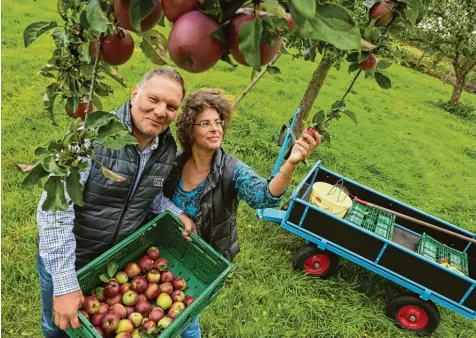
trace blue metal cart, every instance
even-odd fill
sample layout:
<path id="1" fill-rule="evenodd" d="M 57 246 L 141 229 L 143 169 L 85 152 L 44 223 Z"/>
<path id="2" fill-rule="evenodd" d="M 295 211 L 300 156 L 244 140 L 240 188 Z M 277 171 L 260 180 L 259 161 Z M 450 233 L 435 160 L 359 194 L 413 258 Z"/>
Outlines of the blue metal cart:
<path id="1" fill-rule="evenodd" d="M 343 257 L 404 287 L 410 291 L 394 298 L 387 304 L 386 313 L 399 327 L 419 333 L 430 333 L 436 330 L 440 321 L 440 314 L 436 304 L 443 306 L 470 319 L 476 319 L 476 249 L 476 245 L 448 234 L 433 230 L 406 219 L 396 217 L 391 240 L 387 239 L 309 203 L 309 198 L 313 183 L 321 181 L 334 185 L 341 179 L 350 193 L 364 200 L 465 236 L 475 239 L 476 234 L 472 233 L 412 207 L 322 167 L 319 160 L 294 191 L 286 210 L 262 209 L 257 211 L 257 216 L 262 219 L 278 223 L 286 230 L 306 240 L 307 245 L 297 250 L 293 260 L 293 268 L 305 271 L 309 274 L 324 278 L 331 276 L 337 271 L 339 257 Z M 417 247 L 424 233 L 448 247 L 467 253 L 469 275 L 459 273 L 417 253 Z M 273 170 L 273 176 L 277 173 L 286 154 L 294 139 L 292 132 L 300 111 L 297 110 L 291 123 L 283 127 L 280 137 L 281 150 Z"/>

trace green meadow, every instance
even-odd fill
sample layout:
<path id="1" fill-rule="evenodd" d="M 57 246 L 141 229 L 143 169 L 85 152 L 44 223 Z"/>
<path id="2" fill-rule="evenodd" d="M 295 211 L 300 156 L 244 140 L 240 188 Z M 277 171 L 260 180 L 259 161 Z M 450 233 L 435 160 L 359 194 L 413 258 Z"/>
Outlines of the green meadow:
<path id="1" fill-rule="evenodd" d="M 449 100 L 452 88 L 439 80 L 394 64 L 386 72 L 394 84 L 391 90 L 381 90 L 373 79 L 360 78 L 347 98 L 347 108 L 357 114 L 358 126 L 345 117 L 331 124 L 332 143 L 320 145 L 307 166 L 301 164 L 293 182 L 294 187 L 318 159 L 325 167 L 390 196 L 471 231 L 476 231 L 476 119 L 461 119 L 437 107 L 437 100 Z M 258 220 L 250 207 L 241 202 L 238 218 L 241 251 L 234 262 L 234 269 L 222 292 L 200 317 L 204 337 L 270 337 L 380 338 L 415 337 L 410 333 L 400 330 L 383 315 L 387 297 L 395 293 L 396 285 L 365 269 L 346 261 L 336 277 L 326 280 L 313 279 L 291 269 L 293 251 L 305 242 L 273 223 Z M 41 192 L 41 188 L 25 189 L 20 184 L 25 175 L 14 163 L 34 163 L 34 148 L 54 138 L 60 138 L 71 121 L 64 111 L 64 103 L 57 102 L 54 113 L 59 126 L 53 126 L 42 108 L 42 95 L 49 80 L 37 75 L 37 70 L 51 57 L 53 42 L 47 33 L 25 50 L 23 44 L 23 29 L 33 21 L 58 20 L 55 1 L 7 0 L 2 3 L 2 237 L 2 338 L 41 337 L 40 319 L 41 305 L 36 263 L 37 245 L 36 206 Z M 279 151 L 276 141 L 281 126 L 294 114 L 316 64 L 284 55 L 276 62 L 282 74 L 265 76 L 238 106 L 224 145 L 227 150 L 248 164 L 265 177 L 269 175 Z M 210 71 L 200 74 L 183 73 L 188 93 L 202 87 L 218 87 L 237 97 L 250 82 L 251 70 L 241 66 L 235 69 L 221 61 Z M 103 102 L 104 109 L 111 110 L 118 107 L 130 96 L 130 90 L 153 65 L 142 54 L 137 45 L 133 59 L 118 69 L 127 81 L 128 89 L 112 83 L 116 92 Z M 352 79 L 344 67 L 340 70 L 332 69 L 313 109 L 328 109 L 333 102 L 342 96 Z M 434 337 L 476 337 L 476 323 L 441 307 L 442 321 Z M 476 96 L 464 92 L 462 101 L 476 106 Z"/>

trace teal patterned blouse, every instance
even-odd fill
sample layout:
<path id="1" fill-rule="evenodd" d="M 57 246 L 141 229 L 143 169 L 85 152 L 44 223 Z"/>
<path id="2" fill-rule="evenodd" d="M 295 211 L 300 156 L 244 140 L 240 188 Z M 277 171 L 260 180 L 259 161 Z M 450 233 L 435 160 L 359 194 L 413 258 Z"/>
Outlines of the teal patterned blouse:
<path id="1" fill-rule="evenodd" d="M 269 191 L 269 182 L 265 179 L 259 176 L 247 165 L 240 161 L 235 164 L 233 179 L 234 187 L 238 194 L 239 199 L 245 200 L 250 207 L 257 209 L 272 207 L 277 207 L 282 201 L 284 194 L 278 197 L 272 196 Z M 185 191 L 183 185 L 183 179 L 181 178 L 180 182 L 171 200 L 190 217 L 195 220 L 199 212 L 201 194 L 205 185 L 205 179 L 193 189 L 189 191 Z"/>

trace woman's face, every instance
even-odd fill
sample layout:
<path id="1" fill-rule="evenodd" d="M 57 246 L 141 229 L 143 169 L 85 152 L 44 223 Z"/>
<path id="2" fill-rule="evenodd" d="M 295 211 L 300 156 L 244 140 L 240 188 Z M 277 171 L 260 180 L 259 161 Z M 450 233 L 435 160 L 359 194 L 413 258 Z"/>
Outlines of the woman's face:
<path id="1" fill-rule="evenodd" d="M 196 147 L 201 149 L 206 150 L 214 151 L 220 147 L 223 139 L 223 128 L 220 123 L 220 117 L 217 111 L 213 108 L 209 108 L 201 112 L 194 121 L 195 125 L 193 127 L 193 135 L 194 143 L 191 148 Z M 203 124 L 207 126 L 196 125 L 199 124 Z"/>

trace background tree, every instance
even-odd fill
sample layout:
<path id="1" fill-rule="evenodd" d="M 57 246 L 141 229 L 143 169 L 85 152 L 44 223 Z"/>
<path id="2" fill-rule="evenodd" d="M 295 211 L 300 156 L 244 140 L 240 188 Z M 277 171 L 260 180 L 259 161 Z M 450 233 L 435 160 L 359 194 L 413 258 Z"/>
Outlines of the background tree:
<path id="1" fill-rule="evenodd" d="M 454 105 L 458 104 L 465 86 L 467 76 L 476 65 L 476 0 L 425 0 L 426 11 L 422 20 L 418 25 L 411 39 L 427 46 L 434 52 L 449 59 L 453 67 L 456 79 L 452 95 L 448 103 Z"/>

